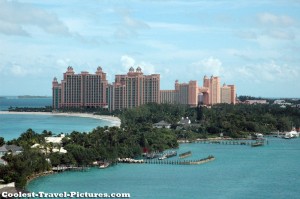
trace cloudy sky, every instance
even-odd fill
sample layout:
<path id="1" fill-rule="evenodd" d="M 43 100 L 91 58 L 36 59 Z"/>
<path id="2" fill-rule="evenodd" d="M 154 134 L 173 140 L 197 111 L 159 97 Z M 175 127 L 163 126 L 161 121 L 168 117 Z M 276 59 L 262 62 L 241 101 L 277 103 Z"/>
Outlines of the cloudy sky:
<path id="1" fill-rule="evenodd" d="M 129 0 L 125 1 L 101 0 L 84 1 L 80 0 L 0 0 L 0 96 L 21 95 L 51 95 L 51 83 L 54 76 L 62 80 L 62 74 L 70 64 L 76 72 L 87 71 L 94 73 L 98 65 L 107 73 L 109 82 L 113 82 L 115 74 L 126 74 L 130 66 L 140 66 L 145 74 L 156 73 L 161 74 L 161 89 L 173 89 L 175 80 L 186 82 L 196 79 L 201 87 L 204 75 L 221 76 L 221 83 L 237 85 L 237 95 L 246 95 L 268 97 L 300 97 L 300 0 L 258 0 L 254 1 L 242 0 L 221 0 L 217 1 L 203 0 L 167 0 L 163 1 L 155 0 Z"/>

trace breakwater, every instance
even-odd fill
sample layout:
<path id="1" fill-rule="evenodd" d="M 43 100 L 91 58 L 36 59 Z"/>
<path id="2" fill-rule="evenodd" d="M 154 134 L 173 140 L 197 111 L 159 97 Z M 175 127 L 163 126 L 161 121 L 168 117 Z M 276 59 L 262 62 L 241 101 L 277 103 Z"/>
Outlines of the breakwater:
<path id="1" fill-rule="evenodd" d="M 179 153 L 179 158 L 183 159 L 184 158 L 188 157 L 192 155 L 192 152 L 191 151 L 187 151 L 187 152 L 180 154 Z"/>

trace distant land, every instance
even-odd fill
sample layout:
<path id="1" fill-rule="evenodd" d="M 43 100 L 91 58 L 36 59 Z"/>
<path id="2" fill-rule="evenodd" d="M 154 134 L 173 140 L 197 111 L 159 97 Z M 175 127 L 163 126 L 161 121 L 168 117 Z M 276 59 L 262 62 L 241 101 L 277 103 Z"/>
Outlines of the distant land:
<path id="1" fill-rule="evenodd" d="M 26 95 L 22 95 L 20 96 L 0 96 L 0 99 L 33 99 L 48 98 L 52 98 L 52 96 L 40 96 Z"/>
<path id="2" fill-rule="evenodd" d="M 17 98 L 22 99 L 26 99 L 39 98 L 51 98 L 51 96 L 39 96 L 25 95 L 20 95 L 22 96 L 17 96 Z"/>

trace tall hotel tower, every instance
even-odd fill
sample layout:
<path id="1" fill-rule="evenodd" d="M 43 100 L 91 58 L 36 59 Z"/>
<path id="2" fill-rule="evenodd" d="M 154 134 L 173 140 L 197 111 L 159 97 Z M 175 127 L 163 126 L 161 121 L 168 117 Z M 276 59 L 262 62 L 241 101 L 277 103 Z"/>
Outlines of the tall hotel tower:
<path id="1" fill-rule="evenodd" d="M 113 93 L 109 100 L 113 103 L 111 106 L 111 110 L 119 109 L 136 107 L 150 102 L 154 102 L 159 103 L 160 93 L 160 74 L 144 75 L 140 67 L 138 67 L 135 72 L 134 67 L 131 67 L 128 73 L 123 75 L 115 75 L 115 81 L 113 84 Z"/>
<path id="2" fill-rule="evenodd" d="M 140 67 L 137 67 L 135 71 L 132 66 L 129 70 L 127 74 L 115 75 L 115 82 L 108 84 L 106 77 L 106 73 L 103 72 L 101 67 L 98 67 L 94 75 L 87 72 L 82 72 L 76 75 L 71 66 L 69 66 L 63 75 L 63 79 L 60 84 L 55 77 L 52 83 L 53 95 L 53 109 L 66 108 L 66 107 L 89 108 L 108 108 L 110 111 L 115 110 L 121 110 L 125 108 L 130 108 L 137 107 L 144 104 L 153 102 L 156 103 L 171 103 L 188 105 L 195 108 L 199 103 L 203 103 L 205 105 L 212 105 L 220 103 L 228 103 L 235 104 L 236 98 L 236 89 L 235 85 L 226 85 L 220 86 L 220 78 L 213 76 L 210 77 L 204 76 L 203 81 L 203 87 L 199 87 L 196 81 L 190 81 L 187 83 L 179 83 L 177 79 L 175 82 L 175 90 L 160 90 L 160 75 L 158 74 L 144 75 Z"/>
<path id="3" fill-rule="evenodd" d="M 55 77 L 52 83 L 53 93 L 53 108 L 55 109 L 67 107 L 87 107 L 85 108 L 94 107 L 106 107 L 107 104 L 106 99 L 107 86 L 106 73 L 103 73 L 102 68 L 98 67 L 95 74 L 90 74 L 87 72 L 82 72 L 79 74 L 75 74 L 72 67 L 69 66 L 63 76 L 63 79 L 59 85 L 58 81 Z"/>

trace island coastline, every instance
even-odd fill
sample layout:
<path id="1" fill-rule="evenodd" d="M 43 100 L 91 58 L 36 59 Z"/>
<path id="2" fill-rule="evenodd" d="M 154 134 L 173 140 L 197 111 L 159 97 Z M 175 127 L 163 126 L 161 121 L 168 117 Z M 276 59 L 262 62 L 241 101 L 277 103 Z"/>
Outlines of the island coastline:
<path id="1" fill-rule="evenodd" d="M 0 111 L 0 114 L 19 115 L 43 115 L 56 116 L 75 117 L 79 117 L 96 119 L 108 121 L 112 123 L 112 126 L 117 126 L 118 128 L 121 124 L 121 122 L 119 118 L 117 117 L 105 115 L 96 115 L 89 113 L 68 113 L 50 112 L 16 112 L 4 111 Z"/>

